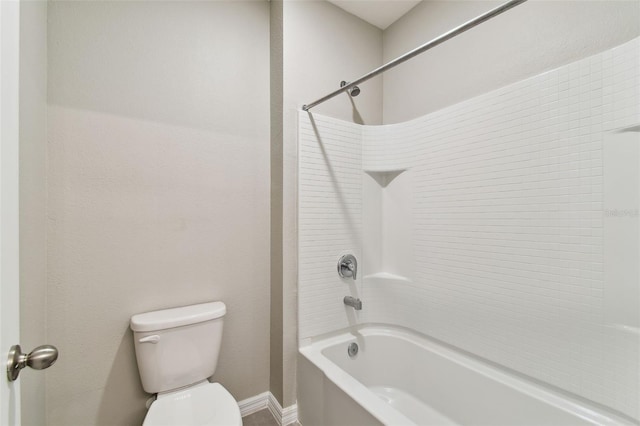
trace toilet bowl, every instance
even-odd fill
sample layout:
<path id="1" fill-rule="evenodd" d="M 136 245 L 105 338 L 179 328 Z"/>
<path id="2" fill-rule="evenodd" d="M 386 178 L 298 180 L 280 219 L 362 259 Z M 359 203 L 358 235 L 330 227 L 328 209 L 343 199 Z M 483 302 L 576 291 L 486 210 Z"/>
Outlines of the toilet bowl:
<path id="1" fill-rule="evenodd" d="M 157 400 L 153 402 L 143 422 L 143 426 L 207 425 L 242 426 L 242 421 L 240 411 L 234 398 L 221 384 L 206 382 L 183 389 L 159 396 Z"/>
<path id="2" fill-rule="evenodd" d="M 226 306 L 221 301 L 162 310 L 135 315 L 131 318 L 130 325 L 133 331 L 136 356 L 141 380 L 144 390 L 149 393 L 157 394 L 156 400 L 152 403 L 143 422 L 143 426 L 242 426 L 242 421 L 239 406 L 231 394 L 220 383 L 212 383 L 207 380 L 215 372 L 221 343 L 223 318 L 226 313 Z"/>

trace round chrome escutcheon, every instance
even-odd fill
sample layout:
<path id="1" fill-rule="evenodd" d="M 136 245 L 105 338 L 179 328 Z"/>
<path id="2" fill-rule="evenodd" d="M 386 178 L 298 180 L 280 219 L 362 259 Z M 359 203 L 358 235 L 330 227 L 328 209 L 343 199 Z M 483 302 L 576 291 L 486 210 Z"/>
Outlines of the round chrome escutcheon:
<path id="1" fill-rule="evenodd" d="M 354 357 L 357 355 L 359 348 L 358 349 L 358 344 L 354 342 L 353 342 L 349 344 L 348 349 L 348 353 L 349 357 L 353 358 Z"/>

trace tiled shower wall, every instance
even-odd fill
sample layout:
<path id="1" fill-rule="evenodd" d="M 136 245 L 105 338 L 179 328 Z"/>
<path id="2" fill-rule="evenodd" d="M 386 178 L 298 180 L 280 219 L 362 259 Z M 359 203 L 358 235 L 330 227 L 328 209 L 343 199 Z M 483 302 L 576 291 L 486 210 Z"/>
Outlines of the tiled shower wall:
<path id="1" fill-rule="evenodd" d="M 632 330 L 614 327 L 607 309 L 607 296 L 613 283 L 605 281 L 607 261 L 619 253 L 605 250 L 606 220 L 638 220 L 638 214 L 622 218 L 605 217 L 605 142 L 622 130 L 640 136 L 640 43 L 638 39 L 616 48 L 405 123 L 385 126 L 360 126 L 318 116 L 300 115 L 299 327 L 301 340 L 360 323 L 387 323 L 411 328 L 527 375 L 612 408 L 637 419 L 640 415 L 640 336 Z M 404 171 L 403 184 L 410 188 L 406 221 L 413 230 L 404 250 L 414 264 L 403 277 L 385 279 L 384 270 L 362 270 L 358 284 L 340 279 L 335 272 L 339 255 L 351 251 L 357 256 L 367 253 L 367 216 L 375 214 L 367 207 L 367 172 Z M 350 293 L 363 299 L 364 309 L 358 313 L 342 306 L 341 298 Z"/>
<path id="2" fill-rule="evenodd" d="M 299 213 L 298 222 L 299 244 L 299 335 L 301 339 L 344 328 L 357 323 L 354 313 L 345 310 L 341 300 L 344 295 L 357 296 L 360 289 L 361 276 L 357 277 L 359 281 L 349 280 L 342 281 L 337 275 L 337 260 L 342 254 L 352 253 L 360 260 L 362 240 L 362 128 L 358 125 L 321 116 L 299 113 Z"/>

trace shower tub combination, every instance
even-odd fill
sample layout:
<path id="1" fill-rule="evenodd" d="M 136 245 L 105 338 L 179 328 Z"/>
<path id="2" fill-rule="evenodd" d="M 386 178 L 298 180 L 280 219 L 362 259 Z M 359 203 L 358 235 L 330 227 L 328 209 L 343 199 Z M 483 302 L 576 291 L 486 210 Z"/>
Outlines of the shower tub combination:
<path id="1" fill-rule="evenodd" d="M 406 330 L 389 326 L 367 326 L 311 342 L 301 348 L 298 362 L 299 412 L 300 423 L 306 426 L 323 425 L 466 425 L 470 424 L 483 425 L 632 425 L 634 422 L 515 375 L 499 368 Z M 353 356 L 354 342 L 357 346 L 357 353 Z"/>

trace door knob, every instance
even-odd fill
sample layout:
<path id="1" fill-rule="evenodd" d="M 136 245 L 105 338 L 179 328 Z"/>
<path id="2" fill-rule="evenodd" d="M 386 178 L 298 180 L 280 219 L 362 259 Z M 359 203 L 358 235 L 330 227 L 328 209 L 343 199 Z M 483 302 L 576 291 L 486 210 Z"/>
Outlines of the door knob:
<path id="1" fill-rule="evenodd" d="M 28 354 L 22 353 L 20 345 L 13 345 L 9 352 L 7 366 L 7 375 L 9 382 L 14 381 L 18 378 L 20 371 L 27 366 L 34 369 L 39 370 L 45 369 L 54 364 L 58 357 L 58 352 L 57 348 L 51 345 L 43 345 L 36 348 Z"/>

